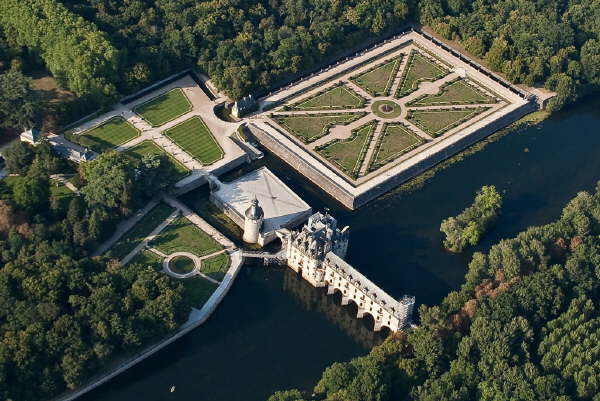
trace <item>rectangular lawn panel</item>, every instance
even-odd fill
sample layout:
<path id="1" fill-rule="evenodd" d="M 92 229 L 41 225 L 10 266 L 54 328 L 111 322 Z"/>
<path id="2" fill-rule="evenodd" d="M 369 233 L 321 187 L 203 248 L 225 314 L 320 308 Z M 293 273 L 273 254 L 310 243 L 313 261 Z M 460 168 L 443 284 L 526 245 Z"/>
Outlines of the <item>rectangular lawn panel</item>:
<path id="1" fill-rule="evenodd" d="M 363 89 L 372 96 L 388 96 L 402 60 L 402 55 L 375 67 L 360 75 L 350 78 L 354 83 Z"/>
<path id="2" fill-rule="evenodd" d="M 148 266 L 158 271 L 162 270 L 162 263 L 163 259 L 159 256 L 153 252 L 148 250 L 143 250 L 138 253 L 135 257 L 130 260 L 129 264 L 140 264 L 144 266 Z"/>
<path id="3" fill-rule="evenodd" d="M 330 114 L 302 114 L 280 115 L 274 115 L 272 118 L 285 129 L 305 143 L 310 143 L 328 134 L 330 128 L 336 125 L 346 125 L 363 117 L 366 113 L 334 113 Z"/>
<path id="4" fill-rule="evenodd" d="M 363 97 L 359 95 L 352 90 L 343 85 L 339 85 L 316 94 L 308 98 L 303 100 L 299 103 L 292 106 L 291 107 L 296 110 L 313 110 L 346 109 L 359 108 L 363 107 L 366 101 Z"/>
<path id="5" fill-rule="evenodd" d="M 151 210 L 127 232 L 120 239 L 109 251 L 111 256 L 120 260 L 127 255 L 138 245 L 159 225 L 175 210 L 170 206 L 161 202 Z"/>
<path id="6" fill-rule="evenodd" d="M 325 145 L 317 150 L 321 155 L 336 165 L 345 173 L 352 178 L 357 178 L 369 145 L 377 125 L 377 121 L 372 121 L 363 126 L 353 130 L 351 137 L 345 140 L 335 140 Z"/>
<path id="7" fill-rule="evenodd" d="M 413 101 L 408 105 L 415 106 L 445 105 L 462 104 L 487 104 L 496 103 L 495 99 L 462 79 L 459 79 L 441 87 L 439 93 L 434 95 L 426 95 Z"/>
<path id="8" fill-rule="evenodd" d="M 414 50 L 412 50 L 401 78 L 400 83 L 396 97 L 400 98 L 409 94 L 417 90 L 420 82 L 427 81 L 434 81 L 443 77 L 450 73 L 445 69 L 438 65 L 420 53 Z"/>
<path id="9" fill-rule="evenodd" d="M 118 115 L 88 130 L 78 134 L 72 134 L 66 135 L 66 138 L 80 145 L 91 149 L 100 153 L 122 145 L 132 140 L 140 135 L 140 131 L 123 118 Z"/>
<path id="10" fill-rule="evenodd" d="M 189 174 L 189 169 L 182 164 L 172 156 L 151 140 L 146 140 L 126 150 L 123 154 L 129 158 L 136 166 L 140 163 L 143 157 L 148 154 L 153 154 L 166 155 L 169 162 L 177 174 L 173 177 L 173 182 L 176 182 L 183 178 Z"/>
<path id="11" fill-rule="evenodd" d="M 184 293 L 191 306 L 200 309 L 206 302 L 218 287 L 219 286 L 201 277 L 194 277 L 178 280 L 174 278 L 172 279 L 180 282 L 184 287 L 185 291 Z"/>
<path id="12" fill-rule="evenodd" d="M 226 253 L 220 253 L 220 254 L 212 256 L 202 261 L 201 272 L 210 277 L 216 280 L 221 281 L 225 276 L 225 274 L 229 268 L 230 264 L 230 256 Z"/>
<path id="13" fill-rule="evenodd" d="M 175 119 L 180 116 L 189 112 L 192 110 L 192 105 L 181 88 L 175 88 L 167 92 L 135 107 L 133 111 L 140 116 L 153 127 L 157 127 Z"/>
<path id="14" fill-rule="evenodd" d="M 370 170 L 375 170 L 394 160 L 424 143 L 426 141 L 401 124 L 386 124 L 380 137 L 375 153 L 371 162 Z"/>
<path id="15" fill-rule="evenodd" d="M 151 245 L 167 255 L 177 252 L 190 252 L 200 257 L 222 250 L 222 246 L 209 235 L 199 228 L 185 217 L 179 217 L 160 233 L 151 243 Z"/>
<path id="16" fill-rule="evenodd" d="M 439 136 L 452 129 L 466 122 L 489 108 L 485 107 L 453 109 L 434 109 L 422 110 L 414 109 L 409 111 L 407 119 L 428 134 L 435 137 Z"/>
<path id="17" fill-rule="evenodd" d="M 209 165 L 223 158 L 224 152 L 202 119 L 198 115 L 184 121 L 165 131 L 164 134 L 176 144 L 203 165 Z"/>

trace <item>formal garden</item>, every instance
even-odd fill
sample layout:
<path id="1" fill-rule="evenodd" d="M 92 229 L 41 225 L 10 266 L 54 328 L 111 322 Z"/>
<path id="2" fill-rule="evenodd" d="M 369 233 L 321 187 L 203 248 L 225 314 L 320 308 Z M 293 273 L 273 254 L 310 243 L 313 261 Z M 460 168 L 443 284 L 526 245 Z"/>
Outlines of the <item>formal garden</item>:
<path id="1" fill-rule="evenodd" d="M 463 129 L 487 115 L 490 109 L 500 110 L 510 102 L 495 91 L 482 84 L 482 80 L 468 74 L 464 68 L 457 68 L 431 50 L 415 42 L 410 42 L 387 52 L 378 58 L 348 69 L 305 90 L 300 90 L 297 95 L 288 95 L 285 101 L 268 114 L 268 125 L 289 137 L 300 141 L 300 145 L 331 167 L 342 177 L 360 182 L 362 177 L 378 174 L 387 166 L 391 166 L 426 149 L 431 145 Z"/>
<path id="2" fill-rule="evenodd" d="M 121 116 L 115 116 L 88 130 L 78 133 L 67 132 L 64 134 L 66 139 L 85 147 L 93 150 L 99 153 L 109 150 L 122 145 L 140 136 L 140 131 Z"/>
<path id="3" fill-rule="evenodd" d="M 191 111 L 193 106 L 181 88 L 175 88 L 165 93 L 136 106 L 133 111 L 137 114 L 153 127 L 161 126 Z"/>
<path id="4" fill-rule="evenodd" d="M 359 173 L 360 168 L 367 152 L 367 149 L 372 138 L 378 122 L 371 122 L 354 130 L 349 139 L 343 140 L 335 140 L 318 149 L 319 153 L 328 160 L 338 166 L 344 173 L 352 178 L 357 178 Z"/>
<path id="5" fill-rule="evenodd" d="M 320 114 L 302 114 L 280 115 L 273 115 L 273 119 L 303 142 L 308 144 L 328 134 L 331 127 L 338 125 L 347 125 L 365 116 L 367 113 L 361 112 L 359 113 L 342 113 Z"/>
<path id="6" fill-rule="evenodd" d="M 362 108 L 366 102 L 366 99 L 347 86 L 340 83 L 340 84 L 317 93 L 291 106 L 290 109 L 297 110 L 328 110 L 347 109 Z"/>
<path id="7" fill-rule="evenodd" d="M 376 145 L 374 154 L 369 165 L 369 170 L 374 171 L 392 161 L 418 147 L 426 142 L 423 138 L 413 132 L 403 124 L 397 123 L 383 125 L 382 133 Z"/>
<path id="8" fill-rule="evenodd" d="M 207 126 L 200 116 L 194 116 L 164 131 L 164 135 L 185 151 L 192 157 L 203 165 L 209 165 L 214 163 L 224 157 L 224 152 Z"/>
<path id="9" fill-rule="evenodd" d="M 434 81 L 442 78 L 449 74 L 448 70 L 419 51 L 412 50 L 402 74 L 396 95 L 397 98 L 405 97 L 418 89 L 420 83 L 426 81 Z"/>
<path id="10" fill-rule="evenodd" d="M 466 107 L 464 108 L 442 109 L 424 109 L 420 110 L 416 109 L 408 111 L 407 120 L 409 121 L 432 137 L 437 137 L 458 126 L 470 120 L 477 115 L 487 110 L 487 107 Z"/>
<path id="11" fill-rule="evenodd" d="M 146 140 L 129 148 L 122 153 L 132 161 L 134 165 L 138 165 L 146 155 L 157 155 L 164 156 L 164 160 L 166 160 L 175 174 L 171 174 L 170 179 L 173 183 L 175 183 L 189 174 L 190 170 L 153 141 L 151 140 Z"/>
<path id="12" fill-rule="evenodd" d="M 360 87 L 372 96 L 374 97 L 383 96 L 389 96 L 391 91 L 392 85 L 400 67 L 403 58 L 403 54 L 379 65 L 377 65 L 359 75 L 351 78 L 351 81 Z"/>

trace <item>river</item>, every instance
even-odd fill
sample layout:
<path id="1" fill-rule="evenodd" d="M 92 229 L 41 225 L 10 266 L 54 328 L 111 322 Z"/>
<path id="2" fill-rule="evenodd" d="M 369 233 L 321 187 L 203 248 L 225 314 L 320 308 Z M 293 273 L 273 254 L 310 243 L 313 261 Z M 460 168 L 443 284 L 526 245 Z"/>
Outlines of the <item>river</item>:
<path id="1" fill-rule="evenodd" d="M 436 304 L 450 291 L 459 287 L 472 252 L 452 256 L 442 250 L 439 226 L 442 219 L 458 213 L 472 202 L 475 191 L 483 185 L 495 185 L 504 195 L 503 213 L 492 230 L 474 250 L 486 250 L 500 239 L 513 236 L 530 225 L 544 224 L 557 218 L 566 202 L 579 191 L 593 189 L 600 176 L 600 97 L 586 99 L 556 114 L 537 126 L 519 128 L 466 159 L 439 172 L 420 189 L 409 193 L 391 193 L 354 212 L 345 210 L 277 159 L 268 156 L 261 160 L 307 201 L 316 211 L 328 207 L 341 224 L 351 226 L 351 237 L 347 261 L 396 298 L 406 294 L 416 295 L 418 304 Z M 263 401 L 276 390 L 295 387 L 307 390 L 313 387 L 324 368 L 333 362 L 345 360 L 368 352 L 369 347 L 382 341 L 382 336 L 368 330 L 373 321 L 354 319 L 352 307 L 339 306 L 339 299 L 329 297 L 298 279 L 286 269 L 256 264 L 244 266 L 229 294 L 206 324 L 130 370 L 81 398 L 85 401 L 175 400 L 220 401 Z M 186 196 L 203 196 L 201 192 Z"/>

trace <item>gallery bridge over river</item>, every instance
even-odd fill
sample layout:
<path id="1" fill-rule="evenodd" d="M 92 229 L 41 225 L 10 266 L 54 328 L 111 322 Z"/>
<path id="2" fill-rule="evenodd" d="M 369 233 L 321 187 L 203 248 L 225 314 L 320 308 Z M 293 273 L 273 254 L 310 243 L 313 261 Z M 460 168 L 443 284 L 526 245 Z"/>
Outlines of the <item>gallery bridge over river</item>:
<path id="1" fill-rule="evenodd" d="M 329 295 L 339 291 L 342 297 L 342 305 L 347 305 L 352 301 L 358 306 L 357 318 L 361 318 L 368 314 L 374 318 L 374 331 L 380 331 L 384 326 L 394 332 L 404 329 L 410 325 L 416 297 L 404 295 L 399 301 L 393 298 L 349 264 L 343 260 L 347 250 L 349 235 L 349 228 L 338 229 L 336 220 L 328 214 L 314 213 L 300 231 L 279 230 L 278 235 L 282 242 L 282 249 L 276 253 L 257 251 L 244 251 L 242 255 L 249 258 L 261 258 L 267 263 L 274 261 L 285 263 L 314 287 L 326 287 Z"/>

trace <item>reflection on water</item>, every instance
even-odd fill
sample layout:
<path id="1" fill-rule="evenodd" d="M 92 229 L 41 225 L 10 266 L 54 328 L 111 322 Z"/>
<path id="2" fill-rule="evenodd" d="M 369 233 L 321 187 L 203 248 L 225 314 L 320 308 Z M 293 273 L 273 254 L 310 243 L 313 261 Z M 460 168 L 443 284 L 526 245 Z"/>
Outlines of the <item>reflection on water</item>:
<path id="1" fill-rule="evenodd" d="M 334 324 L 355 341 L 362 346 L 369 349 L 381 343 L 389 333 L 389 329 L 378 332 L 373 331 L 373 320 L 368 314 L 365 318 L 359 319 L 356 317 L 357 311 L 356 305 L 352 301 L 349 305 L 341 306 L 341 297 L 338 291 L 333 295 L 327 295 L 325 288 L 316 288 L 312 286 L 292 270 L 285 267 L 285 271 L 283 279 L 283 289 L 293 297 L 305 310 L 312 311 L 316 311 L 323 314 L 327 320 Z"/>

